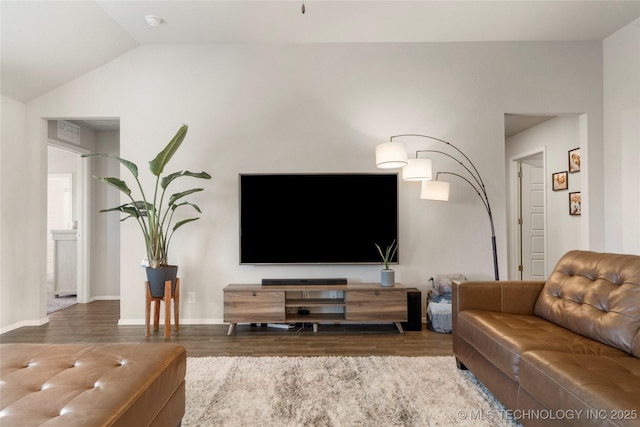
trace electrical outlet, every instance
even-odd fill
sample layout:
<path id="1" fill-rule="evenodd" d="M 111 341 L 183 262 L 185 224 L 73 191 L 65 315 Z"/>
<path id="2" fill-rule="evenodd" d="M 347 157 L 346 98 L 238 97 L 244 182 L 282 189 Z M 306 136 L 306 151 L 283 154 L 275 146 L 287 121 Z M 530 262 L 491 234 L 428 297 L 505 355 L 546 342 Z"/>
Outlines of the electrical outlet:
<path id="1" fill-rule="evenodd" d="M 196 293 L 194 292 L 188 292 L 188 303 L 195 303 L 196 301 Z"/>

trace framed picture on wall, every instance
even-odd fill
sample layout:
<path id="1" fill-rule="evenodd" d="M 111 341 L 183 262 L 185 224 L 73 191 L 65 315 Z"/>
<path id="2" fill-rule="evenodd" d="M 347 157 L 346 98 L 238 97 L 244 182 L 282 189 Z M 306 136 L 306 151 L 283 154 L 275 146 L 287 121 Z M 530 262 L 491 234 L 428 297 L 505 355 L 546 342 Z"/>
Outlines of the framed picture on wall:
<path id="1" fill-rule="evenodd" d="M 576 148 L 568 151 L 568 165 L 569 171 L 570 173 L 579 172 L 581 169 L 581 165 L 580 148 Z"/>
<path id="2" fill-rule="evenodd" d="M 553 191 L 566 190 L 568 189 L 568 174 L 567 170 L 562 172 L 552 173 L 552 187 Z"/>
<path id="3" fill-rule="evenodd" d="M 573 192 L 569 193 L 569 211 L 570 215 L 581 215 L 581 192 Z"/>

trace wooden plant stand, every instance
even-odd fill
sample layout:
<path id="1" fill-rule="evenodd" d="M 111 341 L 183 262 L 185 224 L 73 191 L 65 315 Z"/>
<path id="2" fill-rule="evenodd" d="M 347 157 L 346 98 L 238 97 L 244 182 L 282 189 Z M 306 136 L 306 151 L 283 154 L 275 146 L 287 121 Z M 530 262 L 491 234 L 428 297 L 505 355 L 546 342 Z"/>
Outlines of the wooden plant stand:
<path id="1" fill-rule="evenodd" d="M 171 333 L 171 301 L 173 298 L 173 307 L 176 333 L 179 333 L 179 306 L 180 284 L 180 279 L 177 277 L 175 289 L 173 296 L 171 290 L 172 285 L 171 281 L 165 281 L 165 288 L 164 297 L 152 297 L 148 280 L 146 283 L 145 330 L 145 336 L 150 336 L 150 322 L 151 306 L 152 302 L 155 303 L 154 312 L 154 332 L 159 330 L 160 305 L 163 300 L 165 304 L 164 333 L 164 337 L 170 337 Z"/>

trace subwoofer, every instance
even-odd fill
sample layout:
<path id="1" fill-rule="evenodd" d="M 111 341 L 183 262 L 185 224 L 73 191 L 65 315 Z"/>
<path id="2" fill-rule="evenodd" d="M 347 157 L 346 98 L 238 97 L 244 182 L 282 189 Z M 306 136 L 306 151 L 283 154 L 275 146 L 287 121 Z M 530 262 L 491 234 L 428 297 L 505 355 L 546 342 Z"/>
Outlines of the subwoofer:
<path id="1" fill-rule="evenodd" d="M 422 307 L 421 292 L 416 288 L 409 288 L 407 291 L 407 304 L 408 322 L 402 322 L 402 326 L 404 330 L 409 331 L 422 331 Z"/>

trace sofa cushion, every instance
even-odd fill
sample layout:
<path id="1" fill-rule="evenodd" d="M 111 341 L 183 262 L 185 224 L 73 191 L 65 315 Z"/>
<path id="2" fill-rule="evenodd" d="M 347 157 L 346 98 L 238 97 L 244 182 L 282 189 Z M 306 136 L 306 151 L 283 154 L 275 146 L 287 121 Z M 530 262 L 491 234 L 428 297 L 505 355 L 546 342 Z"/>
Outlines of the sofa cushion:
<path id="1" fill-rule="evenodd" d="M 181 345 L 146 343 L 135 344 L 1 344 L 0 384 L 1 402 L 0 423 L 3 427 L 32 425 L 63 426 L 138 426 L 161 425 L 167 421 L 177 426 L 184 413 L 184 382 L 186 370 L 186 351 Z M 163 414 L 164 420 L 155 420 L 159 414 Z M 166 410 L 174 411 L 167 415 Z"/>
<path id="2" fill-rule="evenodd" d="M 584 336 L 615 347 L 640 358 L 640 256 L 600 253 L 584 251 L 570 251 L 561 258 L 546 283 L 536 303 L 534 311 L 536 315 Z"/>
<path id="3" fill-rule="evenodd" d="M 520 354 L 530 350 L 552 350 L 561 351 L 571 354 L 585 354 L 617 356 L 629 356 L 624 352 L 581 336 L 538 317 L 533 316 L 494 312 L 479 310 L 466 310 L 458 314 L 455 332 L 514 381 L 518 381 Z"/>
<path id="4" fill-rule="evenodd" d="M 523 354 L 520 369 L 520 386 L 547 407 L 575 411 L 572 415 L 580 416 L 573 422 L 577 425 L 607 426 L 605 425 L 636 426 L 640 423 L 640 359 L 631 356 L 615 357 L 571 354 L 549 351 L 530 351 Z"/>

